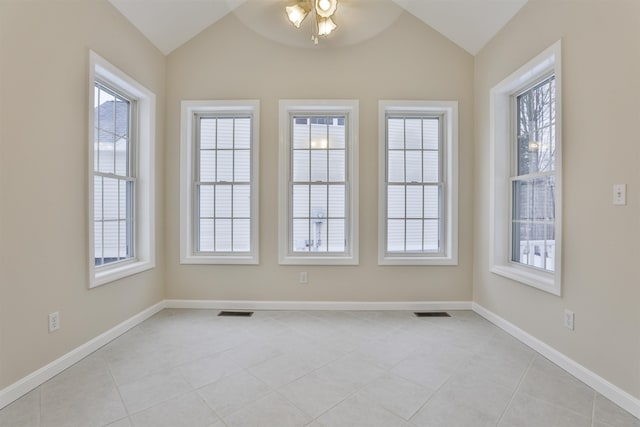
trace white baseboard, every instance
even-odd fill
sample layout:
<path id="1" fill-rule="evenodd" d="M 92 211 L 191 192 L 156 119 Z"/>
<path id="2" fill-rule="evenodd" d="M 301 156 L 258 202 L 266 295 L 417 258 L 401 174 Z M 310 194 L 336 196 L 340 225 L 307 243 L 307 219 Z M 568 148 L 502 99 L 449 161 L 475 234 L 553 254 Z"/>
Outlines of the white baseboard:
<path id="1" fill-rule="evenodd" d="M 165 301 L 161 301 L 137 314 L 78 347 L 43 367 L 1 390 L 0 391 L 0 409 L 1 409 L 31 391 L 90 354 L 161 310 L 165 307 Z"/>
<path id="2" fill-rule="evenodd" d="M 521 329 L 503 318 L 474 302 L 472 305 L 472 310 L 539 353 L 589 386 L 599 393 L 618 405 L 640 419 L 640 400 L 621 389 L 557 350 Z"/>
<path id="3" fill-rule="evenodd" d="M 216 309 L 229 310 L 329 310 L 337 311 L 342 310 L 362 311 L 367 310 L 404 310 L 417 311 L 440 310 L 471 310 L 472 305 L 470 301 L 431 302 L 427 301 L 409 302 L 355 302 L 333 301 L 261 301 L 227 300 L 165 300 L 166 308 Z"/>

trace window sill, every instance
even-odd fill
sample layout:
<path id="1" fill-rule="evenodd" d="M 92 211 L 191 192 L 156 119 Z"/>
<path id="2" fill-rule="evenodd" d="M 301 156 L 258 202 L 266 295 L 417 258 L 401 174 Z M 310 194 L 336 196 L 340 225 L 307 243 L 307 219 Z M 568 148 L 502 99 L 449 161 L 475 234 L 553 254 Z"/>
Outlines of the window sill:
<path id="1" fill-rule="evenodd" d="M 147 260 L 137 261 L 96 269 L 94 271 L 94 276 L 89 288 L 94 288 L 117 280 L 143 272 L 154 268 L 155 264 Z"/>
<path id="2" fill-rule="evenodd" d="M 534 271 L 527 268 L 508 265 L 495 265 L 490 268 L 491 272 L 521 283 L 541 290 L 557 296 L 561 296 L 561 288 L 559 280 L 556 280 L 555 274 Z"/>
<path id="3" fill-rule="evenodd" d="M 349 256 L 339 257 L 341 256 L 328 256 L 324 257 L 314 256 L 287 256 L 280 259 L 279 264 L 282 265 L 359 265 L 359 261 L 357 257 Z"/>
<path id="4" fill-rule="evenodd" d="M 378 265 L 383 266 L 454 266 L 458 265 L 457 259 L 451 257 L 435 256 L 431 257 L 417 256 L 398 256 L 388 255 L 379 257 Z"/>
<path id="5" fill-rule="evenodd" d="M 186 265 L 190 264 L 195 265 L 255 265 L 259 264 L 259 260 L 256 255 L 236 256 L 222 256 L 200 255 L 189 255 L 181 258 L 180 263 Z"/>

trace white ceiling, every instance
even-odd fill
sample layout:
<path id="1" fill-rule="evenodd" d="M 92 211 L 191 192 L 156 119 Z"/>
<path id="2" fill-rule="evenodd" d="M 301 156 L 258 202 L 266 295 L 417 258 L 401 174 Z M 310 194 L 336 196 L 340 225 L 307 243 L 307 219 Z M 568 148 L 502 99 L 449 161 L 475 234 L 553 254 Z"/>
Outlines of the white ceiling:
<path id="1" fill-rule="evenodd" d="M 372 36 L 388 27 L 404 9 L 470 53 L 474 55 L 517 13 L 528 0 L 340 0 L 335 20 L 339 26 L 329 39 L 321 41 L 323 48 L 355 43 Z M 283 8 L 293 0 L 109 0 L 112 4 L 144 34 L 163 54 L 168 54 L 232 11 L 243 23 L 264 36 L 283 43 L 300 46 L 312 47 L 306 30 L 297 30 L 287 23 Z"/>

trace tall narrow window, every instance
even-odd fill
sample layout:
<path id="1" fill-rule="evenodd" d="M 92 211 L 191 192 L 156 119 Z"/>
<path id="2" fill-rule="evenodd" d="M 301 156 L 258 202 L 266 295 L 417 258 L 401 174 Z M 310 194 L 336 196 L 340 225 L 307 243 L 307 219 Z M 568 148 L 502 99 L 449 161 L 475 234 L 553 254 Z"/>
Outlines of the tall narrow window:
<path id="1" fill-rule="evenodd" d="M 555 76 L 550 76 L 514 97 L 516 116 L 515 155 L 514 174 L 511 179 L 512 187 L 512 241 L 511 260 L 514 262 L 552 272 L 555 267 L 555 147 Z"/>
<path id="2" fill-rule="evenodd" d="M 561 109 L 561 42 L 557 42 L 493 87 L 491 94 L 491 117 L 490 236 L 489 247 L 490 271 L 494 273 L 557 295 L 561 295 L 561 213 L 562 176 Z"/>
<path id="3" fill-rule="evenodd" d="M 451 264 L 456 262 L 456 189 L 457 162 L 455 156 L 457 148 L 456 133 L 457 107 L 456 103 L 408 102 L 399 101 L 381 101 L 380 110 L 381 129 L 380 156 L 380 264 Z"/>
<path id="4" fill-rule="evenodd" d="M 258 132 L 259 106 L 258 101 L 182 101 L 181 223 L 181 263 L 252 264 L 258 263 L 258 190 L 257 186 L 258 162 Z"/>
<path id="5" fill-rule="evenodd" d="M 355 244 L 354 216 L 355 208 L 354 178 L 356 163 L 354 149 L 355 144 L 354 113 L 357 104 L 339 101 L 336 105 L 329 105 L 330 101 L 313 105 L 291 101 L 281 101 L 281 131 L 283 131 L 281 148 L 282 162 L 286 166 L 281 169 L 281 263 L 344 264 L 357 263 Z"/>
<path id="6" fill-rule="evenodd" d="M 104 265 L 134 258 L 134 194 L 136 181 L 132 163 L 134 148 L 134 141 L 131 129 L 132 112 L 135 112 L 135 102 L 100 82 L 96 82 L 94 100 L 94 157 L 93 166 L 94 206 L 94 261 L 96 266 Z"/>
<path id="7" fill-rule="evenodd" d="M 90 52 L 89 142 L 89 272 L 89 286 L 93 287 L 153 268 L 155 264 L 154 181 L 155 95 L 130 77 L 93 52 Z"/>

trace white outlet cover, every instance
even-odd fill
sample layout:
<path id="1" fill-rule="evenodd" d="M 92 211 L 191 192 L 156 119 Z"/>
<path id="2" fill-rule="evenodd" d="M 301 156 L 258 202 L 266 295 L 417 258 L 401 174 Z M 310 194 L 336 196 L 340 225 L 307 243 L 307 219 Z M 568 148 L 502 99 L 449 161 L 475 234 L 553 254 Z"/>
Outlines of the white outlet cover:
<path id="1" fill-rule="evenodd" d="M 613 204 L 616 205 L 626 205 L 626 184 L 614 184 L 613 187 Z"/>

